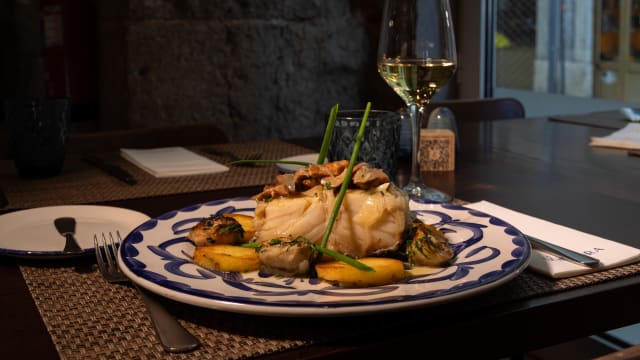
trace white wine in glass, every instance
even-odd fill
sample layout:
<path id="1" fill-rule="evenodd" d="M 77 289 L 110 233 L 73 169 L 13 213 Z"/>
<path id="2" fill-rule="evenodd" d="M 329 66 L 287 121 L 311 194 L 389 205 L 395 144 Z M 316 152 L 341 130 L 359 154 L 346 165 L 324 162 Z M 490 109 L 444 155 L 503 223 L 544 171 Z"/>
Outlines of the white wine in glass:
<path id="1" fill-rule="evenodd" d="M 454 32 L 450 8 L 448 0 L 386 0 L 382 22 L 378 54 L 378 71 L 387 84 L 400 96 L 409 108 L 412 133 L 412 151 L 411 174 L 408 184 L 404 188 L 411 198 L 423 199 L 442 202 L 451 201 L 451 196 L 425 185 L 422 179 L 419 166 L 420 132 L 421 124 L 420 111 L 431 99 L 451 78 L 455 72 L 457 64 Z"/>

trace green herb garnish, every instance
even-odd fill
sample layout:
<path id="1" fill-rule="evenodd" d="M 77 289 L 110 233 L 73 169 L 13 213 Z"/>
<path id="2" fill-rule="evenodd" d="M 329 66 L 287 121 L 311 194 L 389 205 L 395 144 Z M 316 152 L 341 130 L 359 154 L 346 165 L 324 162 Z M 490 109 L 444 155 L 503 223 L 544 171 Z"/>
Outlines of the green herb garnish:
<path id="1" fill-rule="evenodd" d="M 254 248 L 260 248 L 261 246 L 261 244 L 257 242 L 246 242 L 248 243 L 243 243 L 240 245 L 241 247 Z"/>
<path id="2" fill-rule="evenodd" d="M 237 233 L 244 234 L 244 230 L 240 224 L 238 223 L 232 223 L 230 224 L 225 226 L 217 232 L 221 235 L 229 233 Z"/>
<path id="3" fill-rule="evenodd" d="M 337 104 L 332 107 L 327 124 L 323 138 L 323 140 L 316 164 L 324 164 L 326 156 L 329 147 L 333 132 L 334 126 L 336 120 L 339 107 L 339 104 Z"/>
<path id="4" fill-rule="evenodd" d="M 314 245 L 310 244 L 311 248 L 315 251 L 332 257 L 338 260 L 346 263 L 360 270 L 368 272 L 374 272 L 375 270 L 367 265 L 348 256 L 335 251 L 328 248 Z"/>
<path id="5" fill-rule="evenodd" d="M 252 248 L 258 253 L 260 252 L 261 248 L 262 245 L 260 243 L 256 242 L 250 242 L 246 243 L 243 243 L 239 246 L 247 248 Z"/>
<path id="6" fill-rule="evenodd" d="M 308 166 L 312 164 L 308 162 L 297 161 L 283 160 L 253 160 L 248 159 L 244 160 L 238 160 L 228 163 L 231 165 L 236 165 L 252 163 L 255 163 L 272 164 L 274 163 L 289 164 L 293 165 Z"/>
<path id="7" fill-rule="evenodd" d="M 345 176 L 341 186 L 330 218 L 321 243 L 318 252 L 323 253 L 324 250 L 329 250 L 326 246 L 331 232 L 347 190 L 352 178 L 353 168 L 355 165 L 361 144 L 369 114 L 371 107 L 371 103 L 368 101 L 361 123 L 349 164 L 346 170 Z M 352 265 L 361 270 L 371 272 L 376 270 L 356 260 L 349 257 L 350 260 L 349 264 Z M 327 253 L 326 254 L 337 259 L 336 257 Z"/>
<path id="8" fill-rule="evenodd" d="M 364 113 L 350 161 L 348 166 L 330 218 L 320 246 L 309 244 L 313 250 L 318 253 L 318 259 L 323 254 L 344 262 L 360 270 L 370 272 L 375 272 L 373 268 L 348 256 L 327 248 L 326 245 L 347 190 L 351 181 L 354 167 L 357 159 L 368 117 L 372 104 L 368 102 Z M 319 154 L 317 164 L 323 164 L 328 150 L 339 106 L 337 103 L 332 107 L 326 129 L 324 134 L 322 146 Z M 311 164 L 304 162 L 276 160 L 240 160 L 229 163 L 232 165 L 250 163 L 280 163 L 307 166 Z M 245 243 L 240 246 L 253 248 L 259 251 L 261 245 L 256 243 Z M 331 184 L 327 184 L 327 190 L 331 188 Z M 270 245 L 276 245 L 275 243 Z"/>
<path id="9" fill-rule="evenodd" d="M 280 245 L 287 246 L 295 246 L 306 245 L 310 246 L 313 251 L 333 257 L 337 260 L 342 261 L 363 271 L 373 271 L 373 269 L 366 265 L 348 256 L 327 248 L 315 245 L 305 238 L 300 236 L 290 241 L 284 241 L 280 239 L 273 239 L 269 241 L 269 246 L 276 246 Z M 252 248 L 259 252 L 262 246 L 262 245 L 256 242 L 252 242 L 248 243 L 242 243 L 242 247 Z"/>
<path id="10" fill-rule="evenodd" d="M 309 240 L 306 238 L 302 236 L 297 236 L 297 237 L 291 240 L 285 241 L 287 240 L 277 239 L 271 239 L 268 244 L 272 246 L 281 245 L 289 247 L 295 246 L 310 245 L 311 245 Z"/>

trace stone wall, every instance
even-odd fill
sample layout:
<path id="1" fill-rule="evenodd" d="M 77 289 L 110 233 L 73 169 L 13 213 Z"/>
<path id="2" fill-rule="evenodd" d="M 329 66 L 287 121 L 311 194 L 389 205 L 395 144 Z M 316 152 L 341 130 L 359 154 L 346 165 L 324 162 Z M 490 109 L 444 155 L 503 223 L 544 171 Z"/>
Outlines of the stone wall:
<path id="1" fill-rule="evenodd" d="M 339 102 L 342 108 L 362 108 L 375 92 L 370 87 L 380 86 L 375 69 L 375 41 L 372 37 L 377 31 L 381 1 L 350 2 L 343 0 L 215 0 L 134 0 L 124 1 L 102 0 L 100 5 L 101 77 L 101 128 L 169 126 L 196 123 L 214 123 L 224 130 L 233 141 L 314 136 L 321 135 L 331 106 Z"/>
<path id="2" fill-rule="evenodd" d="M 66 34 L 95 33 L 95 42 L 72 46 L 76 53 L 90 51 L 95 55 L 90 76 L 78 75 L 98 89 L 88 103 L 75 103 L 78 92 L 72 96 L 72 110 L 82 106 L 92 111 L 79 112 L 74 117 L 75 131 L 175 126 L 183 124 L 214 123 L 224 130 L 233 141 L 321 136 L 330 107 L 339 102 L 342 108 L 361 108 L 370 100 L 376 109 L 398 109 L 403 103 L 377 74 L 375 62 L 378 32 L 383 0 L 46 0 L 6 0 L 0 4 L 3 50 L 0 56 L 2 97 L 28 95 L 45 97 L 44 46 L 41 27 L 44 7 L 57 6 L 64 8 L 70 22 L 82 28 Z M 66 66 L 66 71 L 74 72 L 78 67 Z"/>

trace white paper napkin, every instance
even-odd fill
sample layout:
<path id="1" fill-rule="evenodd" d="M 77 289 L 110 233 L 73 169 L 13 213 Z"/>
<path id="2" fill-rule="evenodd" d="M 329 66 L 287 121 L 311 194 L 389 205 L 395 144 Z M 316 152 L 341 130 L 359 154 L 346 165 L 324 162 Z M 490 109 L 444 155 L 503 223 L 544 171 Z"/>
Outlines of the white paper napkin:
<path id="1" fill-rule="evenodd" d="M 554 278 L 564 278 L 603 270 L 635 262 L 640 260 L 640 250 L 626 245 L 544 220 L 511 210 L 486 201 L 482 201 L 466 205 L 466 207 L 483 212 L 496 217 L 514 226 L 524 234 L 529 235 L 571 250 L 585 254 L 600 260 L 601 264 L 594 268 L 573 263 L 550 253 L 535 249 L 533 250 L 529 265 L 531 269 Z"/>
<path id="2" fill-rule="evenodd" d="M 163 148 L 143 149 L 133 149 L 121 148 L 121 156 L 156 177 L 169 177 L 223 172 L 229 170 L 229 168 L 205 157 L 199 155 L 182 147 L 167 147 Z"/>
<path id="3" fill-rule="evenodd" d="M 629 123 L 623 128 L 607 136 L 601 137 L 591 137 L 590 146 L 606 147 L 610 147 L 626 149 L 640 149 L 640 123 Z"/>

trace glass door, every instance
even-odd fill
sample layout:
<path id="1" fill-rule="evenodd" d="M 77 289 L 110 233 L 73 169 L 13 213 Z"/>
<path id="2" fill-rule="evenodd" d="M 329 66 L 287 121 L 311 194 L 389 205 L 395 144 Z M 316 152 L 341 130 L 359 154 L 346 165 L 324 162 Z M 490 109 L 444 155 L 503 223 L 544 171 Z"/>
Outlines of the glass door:
<path id="1" fill-rule="evenodd" d="M 480 88 L 475 95 L 469 89 L 475 89 L 468 73 L 463 70 L 459 80 L 459 92 L 462 98 L 481 97 L 515 97 L 521 100 L 525 106 L 528 116 L 539 116 L 582 113 L 590 111 L 618 109 L 623 106 L 640 106 L 640 89 L 635 90 L 635 83 L 640 84 L 640 48 L 640 0 L 484 0 L 474 9 L 473 2 L 458 0 L 459 32 L 468 38 L 461 40 L 461 58 L 472 49 L 474 43 L 484 44 L 476 65 L 468 56 L 462 62 L 461 67 L 481 69 L 487 88 Z M 470 19 L 475 16 L 480 18 L 475 25 Z M 626 61 L 629 65 L 620 65 Z M 635 78 L 636 70 L 639 77 Z"/>
<path id="2" fill-rule="evenodd" d="M 595 73 L 594 96 L 598 98 L 629 101 L 635 103 L 640 103 L 640 0 L 597 0 L 595 16 L 599 21 L 596 25 L 596 33 L 600 39 L 595 48 L 597 56 L 595 62 Z"/>

